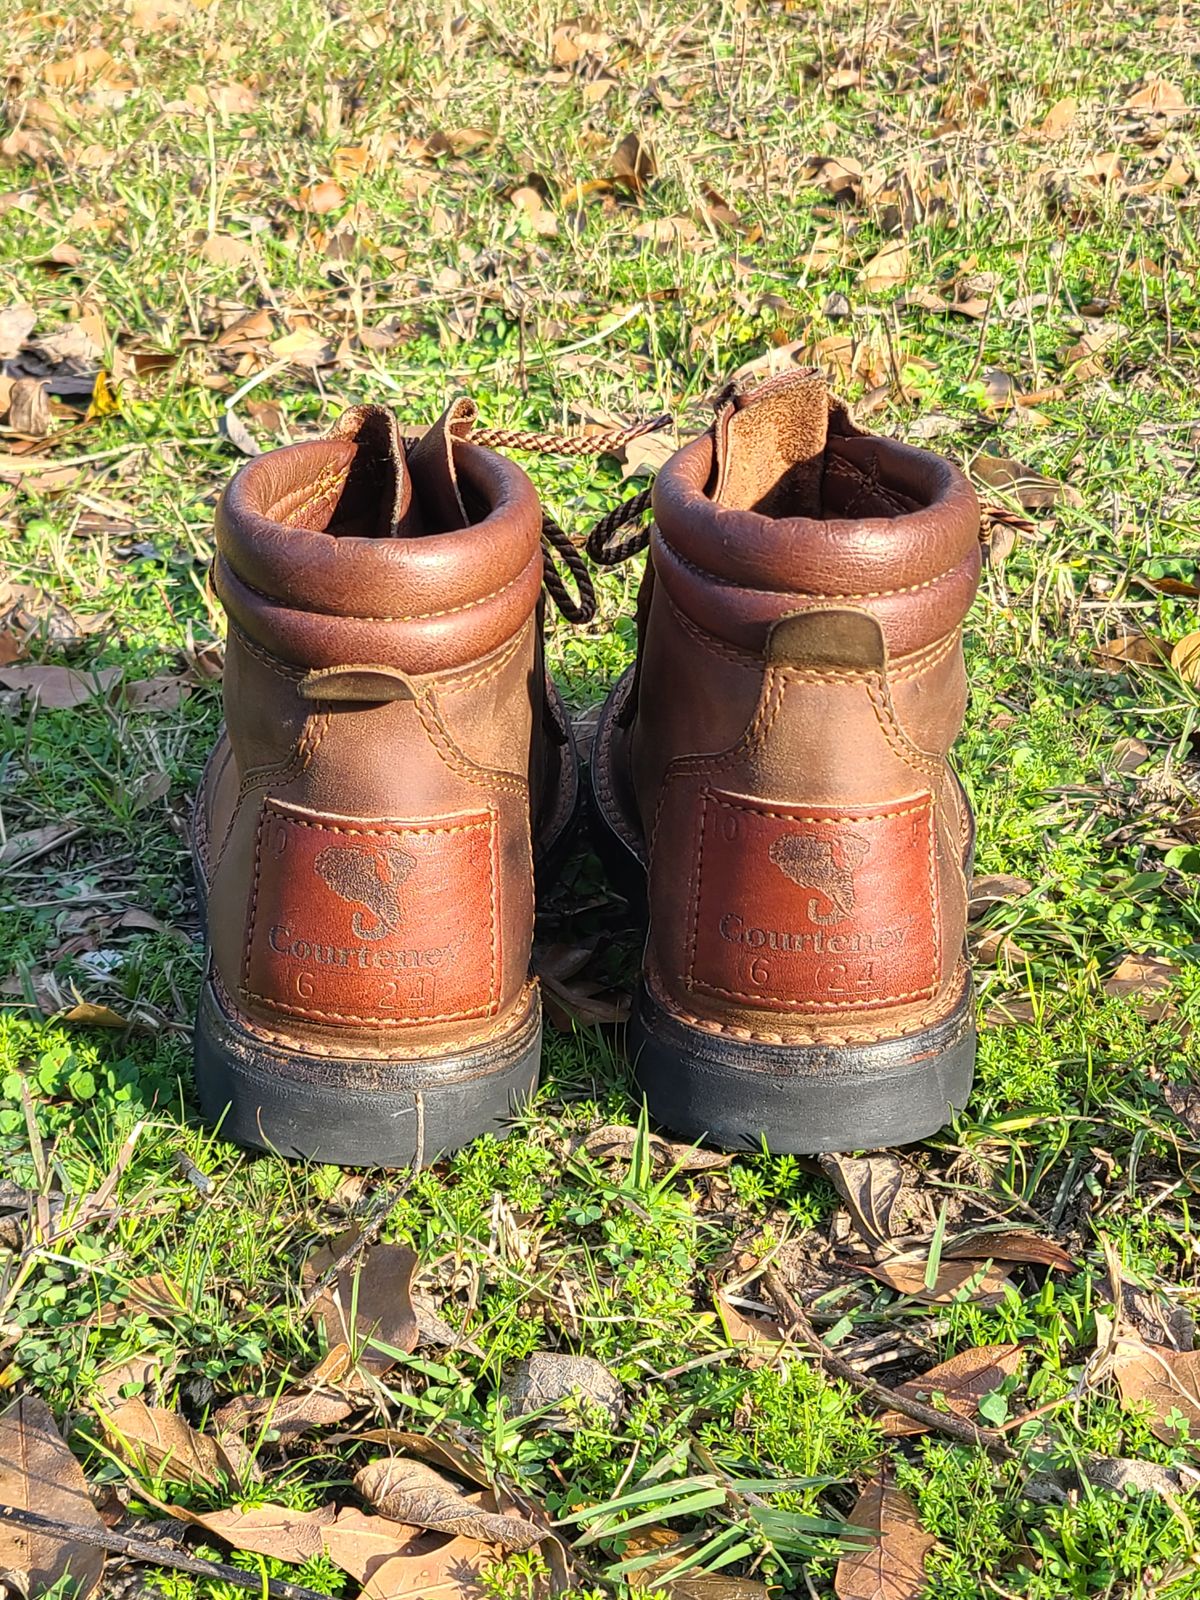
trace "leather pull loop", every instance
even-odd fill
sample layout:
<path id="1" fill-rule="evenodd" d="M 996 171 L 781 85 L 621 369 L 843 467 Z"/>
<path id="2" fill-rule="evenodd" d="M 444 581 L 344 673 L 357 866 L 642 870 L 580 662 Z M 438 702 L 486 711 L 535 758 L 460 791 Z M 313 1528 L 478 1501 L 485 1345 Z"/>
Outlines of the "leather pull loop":
<path id="1" fill-rule="evenodd" d="M 381 664 L 350 664 L 311 671 L 299 682 L 299 692 L 304 699 L 349 703 L 381 703 L 418 699 L 418 694 L 409 676 L 399 669 Z"/>
<path id="2" fill-rule="evenodd" d="M 887 653 L 883 632 L 877 619 L 864 609 L 841 607 L 814 607 L 795 612 L 776 621 L 769 630 L 765 657 L 772 665 L 791 667 L 812 672 L 844 671 L 886 675 Z"/>

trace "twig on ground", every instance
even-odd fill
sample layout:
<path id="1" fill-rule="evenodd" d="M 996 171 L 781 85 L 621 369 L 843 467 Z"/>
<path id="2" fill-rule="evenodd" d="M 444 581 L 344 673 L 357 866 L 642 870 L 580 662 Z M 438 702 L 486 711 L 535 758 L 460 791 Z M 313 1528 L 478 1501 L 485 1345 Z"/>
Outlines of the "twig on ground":
<path id="1" fill-rule="evenodd" d="M 300 1314 L 307 1313 L 322 1293 L 336 1282 L 341 1273 L 372 1245 L 376 1242 L 384 1224 L 402 1193 L 401 1189 L 387 1189 L 381 1198 L 375 1202 L 354 1239 L 316 1280 L 300 1302 Z"/>
<path id="2" fill-rule="evenodd" d="M 82 1527 L 8 1505 L 0 1505 L 0 1520 L 29 1531 L 47 1535 L 63 1541 L 98 1548 L 145 1564 L 171 1568 L 195 1576 L 223 1582 L 260 1594 L 265 1593 L 274 1600 L 329 1600 L 326 1596 L 306 1587 L 191 1556 L 177 1549 L 152 1541 L 124 1535 L 106 1528 Z"/>
<path id="3" fill-rule="evenodd" d="M 885 1409 L 899 1412 L 930 1430 L 984 1450 L 1000 1459 L 1014 1459 L 1016 1454 L 1000 1433 L 977 1425 L 956 1415 L 939 1411 L 907 1396 L 891 1390 L 859 1371 L 829 1348 L 814 1330 L 803 1308 L 787 1288 L 775 1269 L 769 1267 L 763 1275 L 764 1286 L 784 1318 L 785 1328 L 816 1354 L 827 1372 L 851 1385 Z"/>

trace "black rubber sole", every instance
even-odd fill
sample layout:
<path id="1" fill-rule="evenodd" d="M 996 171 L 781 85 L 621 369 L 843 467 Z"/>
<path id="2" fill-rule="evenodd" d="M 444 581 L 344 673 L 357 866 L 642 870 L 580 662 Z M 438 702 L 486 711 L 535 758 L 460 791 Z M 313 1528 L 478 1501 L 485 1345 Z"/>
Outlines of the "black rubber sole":
<path id="1" fill-rule="evenodd" d="M 337 1165 L 391 1168 L 424 1166 L 487 1132 L 501 1137 L 510 1129 L 512 1117 L 530 1100 L 537 1083 L 541 1045 L 540 1006 L 536 992 L 520 1021 L 502 1037 L 465 1049 L 427 1058 L 353 1059 L 274 1049 L 228 1014 L 207 982 L 203 987 L 195 1032 L 195 1073 L 202 1114 L 223 1136 L 241 1144 L 283 1156 Z"/>
<path id="2" fill-rule="evenodd" d="M 642 987 L 630 1025 L 628 1041 L 636 1078 L 652 1118 L 678 1135 L 729 1150 L 768 1149 L 772 1152 L 812 1155 L 915 1143 L 936 1133 L 965 1105 L 972 1086 L 976 1039 L 973 996 L 970 985 L 950 1016 L 917 1034 L 858 1045 L 800 1046 L 745 1042 L 684 1024 L 662 1009 Z"/>

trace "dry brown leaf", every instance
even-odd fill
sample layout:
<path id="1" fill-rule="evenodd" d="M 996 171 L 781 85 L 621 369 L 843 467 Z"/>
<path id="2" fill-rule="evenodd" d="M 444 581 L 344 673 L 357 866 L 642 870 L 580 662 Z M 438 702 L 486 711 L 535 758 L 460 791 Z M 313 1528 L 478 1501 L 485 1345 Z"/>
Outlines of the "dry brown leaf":
<path id="1" fill-rule="evenodd" d="M 20 693 L 42 708 L 53 710 L 72 709 L 86 703 L 98 695 L 107 694 L 122 675 L 119 667 L 102 667 L 87 671 L 57 666 L 24 666 L 0 669 L 0 687 Z"/>
<path id="2" fill-rule="evenodd" d="M 105 1527 L 90 1499 L 83 1471 L 59 1434 L 51 1412 L 39 1397 L 26 1395 L 0 1415 L 0 1503 L 100 1533 Z M 78 1600 L 86 1600 L 102 1579 L 105 1555 L 100 1549 L 31 1532 L 0 1521 L 0 1567 L 27 1575 L 31 1595 L 44 1594 L 68 1573 Z"/>
<path id="3" fill-rule="evenodd" d="M 1104 993 L 1112 997 L 1135 997 L 1158 995 L 1171 989 L 1173 980 L 1179 976 L 1180 968 L 1175 963 L 1157 956 L 1131 953 L 1125 955 L 1115 970 L 1103 984 Z"/>
<path id="4" fill-rule="evenodd" d="M 298 199 L 300 208 L 318 215 L 325 215 L 340 208 L 346 200 L 346 193 L 339 183 L 329 180 L 325 180 L 315 184 L 303 187 L 299 193 Z"/>
<path id="5" fill-rule="evenodd" d="M 1172 648 L 1170 658 L 1170 665 L 1184 681 L 1193 684 L 1200 684 L 1200 631 L 1195 631 L 1186 635 L 1176 642 Z"/>
<path id="6" fill-rule="evenodd" d="M 928 1205 L 906 1182 L 906 1168 L 896 1157 L 882 1152 L 864 1157 L 837 1154 L 821 1155 L 817 1159 L 822 1171 L 844 1201 L 856 1230 L 866 1242 L 873 1245 L 887 1243 L 901 1233 L 912 1233 L 914 1220 L 919 1227 L 928 1220 Z"/>
<path id="7" fill-rule="evenodd" d="M 130 1019 L 105 1004 L 84 1001 L 76 1003 L 54 1019 L 65 1024 L 87 1027 L 97 1027 L 113 1029 L 123 1029 L 130 1026 Z"/>
<path id="8" fill-rule="evenodd" d="M 1169 663 L 1171 648 L 1168 642 L 1155 636 L 1138 633 L 1124 633 L 1116 636 L 1096 646 L 1092 656 L 1096 664 L 1107 671 L 1121 671 L 1124 665 L 1130 663 L 1149 666 L 1163 666 Z"/>
<path id="9" fill-rule="evenodd" d="M 1163 1086 L 1163 1097 L 1168 1106 L 1183 1123 L 1193 1138 L 1200 1137 L 1200 1089 L 1189 1084 L 1180 1084 L 1168 1081 Z"/>
<path id="10" fill-rule="evenodd" d="M 280 1505 L 267 1503 L 242 1510 L 237 1508 L 200 1514 L 178 1506 L 165 1507 L 171 1515 L 209 1532 L 239 1550 L 293 1563 L 303 1563 L 321 1554 L 326 1549 L 325 1534 L 338 1516 L 332 1504 L 306 1513 Z M 412 1530 L 398 1529 L 387 1537 L 392 1548 L 397 1535 L 401 1541 Z"/>
<path id="11" fill-rule="evenodd" d="M 657 173 L 657 164 L 653 148 L 636 133 L 632 132 L 623 139 L 614 151 L 610 165 L 610 177 L 611 181 L 636 196 L 640 195 Z"/>
<path id="12" fill-rule="evenodd" d="M 625 1411 L 625 1395 L 623 1385 L 608 1368 L 593 1357 L 546 1351 L 522 1359 L 504 1379 L 501 1390 L 512 1415 L 523 1416 L 566 1403 L 578 1415 L 580 1400 L 605 1412 L 615 1424 Z"/>
<path id="13" fill-rule="evenodd" d="M 315 329 L 301 328 L 273 340 L 269 347 L 275 359 L 287 359 L 299 365 L 315 367 L 330 364 L 334 358 L 333 346 Z"/>
<path id="14" fill-rule="evenodd" d="M 32 307 L 24 303 L 17 303 L 0 311 L 0 360 L 8 360 L 17 357 L 22 345 L 32 332 L 37 320 L 37 314 Z"/>
<path id="15" fill-rule="evenodd" d="M 869 293 L 901 284 L 906 280 L 910 267 L 910 251 L 908 245 L 902 241 L 895 241 L 886 245 L 864 264 L 859 273 L 859 280 Z"/>
<path id="16" fill-rule="evenodd" d="M 43 438 L 51 431 L 51 413 L 47 382 L 43 378 L 29 377 L 19 379 L 13 383 L 9 396 L 8 413 L 8 425 L 11 430 L 28 438 L 38 439 Z"/>
<path id="17" fill-rule="evenodd" d="M 1174 1444 L 1180 1431 L 1166 1419 L 1177 1412 L 1187 1425 L 1188 1442 L 1194 1450 L 1200 1450 L 1200 1351 L 1177 1351 L 1165 1346 L 1148 1344 L 1133 1332 L 1118 1334 L 1113 1351 L 1112 1364 L 1122 1402 L 1126 1407 L 1149 1408 L 1151 1429 L 1158 1438 Z"/>
<path id="18" fill-rule="evenodd" d="M 238 1396 L 214 1412 L 213 1422 L 219 1430 L 244 1435 L 252 1433 L 256 1438 L 265 1431 L 268 1440 L 283 1446 L 289 1445 L 313 1430 L 338 1425 L 353 1413 L 355 1405 L 343 1396 L 315 1389 L 283 1393 L 277 1396 Z"/>
<path id="19" fill-rule="evenodd" d="M 1018 876 L 1003 874 L 976 874 L 971 881 L 969 899 L 969 914 L 973 918 L 981 915 L 993 906 L 1022 898 L 1032 892 L 1032 884 L 1027 880 Z"/>
<path id="20" fill-rule="evenodd" d="M 984 1259 L 1022 1264 L 1036 1264 L 1059 1270 L 1073 1270 L 1077 1263 L 1070 1253 L 1054 1241 L 1021 1229 L 982 1230 L 970 1231 L 945 1241 L 941 1254 L 943 1260 L 971 1260 L 977 1262 Z"/>
<path id="21" fill-rule="evenodd" d="M 134 0 L 130 15 L 130 25 L 136 31 L 145 33 L 162 34 L 173 31 L 181 26 L 192 12 L 187 0 Z"/>
<path id="22" fill-rule="evenodd" d="M 548 975 L 541 977 L 543 1004 L 548 1018 L 559 1031 L 571 1033 L 579 1026 L 619 1025 L 627 1021 L 630 1013 L 630 998 L 627 994 L 581 978 L 570 983 L 563 983 Z"/>
<path id="23" fill-rule="evenodd" d="M 1169 114 L 1183 112 L 1189 108 L 1187 98 L 1177 86 L 1167 80 L 1157 77 L 1152 77 L 1126 100 L 1123 107 L 1126 111 L 1157 114 Z"/>
<path id="24" fill-rule="evenodd" d="M 182 702 L 190 696 L 191 687 L 184 676 L 177 674 L 168 674 L 147 679 L 127 682 L 124 687 L 124 698 L 131 709 L 141 710 L 164 711 L 177 709 Z"/>
<path id="25" fill-rule="evenodd" d="M 1048 110 L 1038 130 L 1042 137 L 1048 139 L 1056 139 L 1062 137 L 1074 123 L 1078 110 L 1078 102 L 1074 96 L 1066 96 L 1056 102 Z"/>
<path id="26" fill-rule="evenodd" d="M 777 1319 L 743 1311 L 731 1304 L 724 1290 L 718 1289 L 714 1296 L 714 1304 L 727 1338 L 731 1344 L 745 1350 L 746 1364 L 751 1367 L 766 1365 L 777 1357 L 781 1348 L 788 1342 L 785 1333 Z"/>
<path id="27" fill-rule="evenodd" d="M 384 1516 L 434 1531 L 450 1533 L 498 1545 L 509 1551 L 528 1550 L 542 1541 L 546 1530 L 516 1515 L 507 1515 L 478 1506 L 458 1482 L 427 1462 L 411 1458 L 393 1457 L 380 1459 L 358 1470 L 353 1481 L 358 1492 Z"/>
<path id="28" fill-rule="evenodd" d="M 932 1290 L 926 1287 L 927 1260 L 895 1258 L 872 1264 L 856 1261 L 855 1266 L 897 1292 L 924 1304 L 945 1304 L 964 1301 L 985 1306 L 999 1303 L 1014 1285 L 1000 1267 L 991 1261 L 943 1259 L 939 1263 Z"/>
<path id="29" fill-rule="evenodd" d="M 334 1283 L 321 1291 L 312 1304 L 311 1314 L 324 1331 L 329 1349 L 345 1343 L 358 1353 L 361 1366 L 380 1374 L 393 1366 L 395 1358 L 371 1346 L 372 1341 L 407 1353 L 415 1349 L 420 1332 L 411 1297 L 412 1281 L 418 1265 L 416 1254 L 406 1245 L 375 1245 L 367 1248 L 339 1272 Z M 305 1265 L 303 1275 L 306 1288 L 312 1288 L 354 1244 L 359 1231 L 354 1227 L 314 1254 Z"/>
<path id="30" fill-rule="evenodd" d="M 236 1479 L 238 1472 L 222 1443 L 193 1429 L 183 1418 L 166 1409 L 149 1407 L 141 1399 L 135 1398 L 123 1402 L 115 1408 L 99 1412 L 102 1429 L 109 1445 L 138 1471 L 178 1483 L 216 1485 L 223 1479 Z"/>
<path id="31" fill-rule="evenodd" d="M 65 822 L 45 825 L 41 827 L 9 835 L 0 848 L 0 870 L 8 870 L 39 858 L 79 835 L 82 830 L 78 824 Z"/>
<path id="32" fill-rule="evenodd" d="M 982 452 L 971 464 L 972 473 L 989 488 L 1012 492 L 1019 504 L 1027 510 L 1048 508 L 1063 504 L 1074 507 L 1082 507 L 1083 497 L 1072 487 L 1038 473 L 1014 458 L 994 456 Z"/>
<path id="33" fill-rule="evenodd" d="M 839 1600 L 915 1600 L 926 1593 L 925 1558 L 935 1542 L 922 1527 L 911 1499 L 885 1479 L 876 1479 L 867 1485 L 849 1516 L 849 1525 L 871 1535 L 870 1545 L 839 1560 L 833 1589 Z"/>
<path id="34" fill-rule="evenodd" d="M 932 1403 L 935 1395 L 942 1397 L 950 1411 L 959 1417 L 968 1418 L 977 1415 L 979 1402 L 1017 1372 L 1022 1348 L 1018 1343 L 977 1347 L 965 1350 L 916 1379 L 901 1384 L 894 1392 L 908 1398 Z M 925 1425 L 897 1412 L 888 1412 L 879 1419 L 883 1432 L 890 1437 L 911 1436 L 927 1431 Z"/>
<path id="35" fill-rule="evenodd" d="M 253 255 L 253 246 L 247 241 L 227 234 L 211 234 L 204 238 L 200 245 L 200 255 L 211 265 L 221 267 L 237 267 L 250 260 Z"/>
<path id="36" fill-rule="evenodd" d="M 97 46 L 47 64 L 43 74 L 47 83 L 58 89 L 77 87 L 113 77 L 116 73 L 116 65 L 111 54 L 104 47 Z"/>
<path id="37" fill-rule="evenodd" d="M 651 1157 L 656 1171 L 675 1169 L 683 1173 L 708 1171 L 728 1166 L 733 1159 L 732 1153 L 709 1150 L 651 1134 L 649 1141 Z M 571 1148 L 582 1148 L 597 1160 L 629 1158 L 638 1140 L 639 1130 L 626 1124 L 606 1124 L 590 1132 Z"/>
<path id="38" fill-rule="evenodd" d="M 485 1592 L 479 1580 L 481 1570 L 494 1559 L 494 1554 L 473 1539 L 432 1534 L 418 1534 L 400 1547 L 399 1551 L 367 1563 L 361 1575 L 350 1573 L 365 1585 L 358 1600 L 485 1600 Z M 331 1559 L 343 1566 L 343 1559 L 330 1548 Z M 366 1519 L 382 1523 L 385 1518 Z"/>

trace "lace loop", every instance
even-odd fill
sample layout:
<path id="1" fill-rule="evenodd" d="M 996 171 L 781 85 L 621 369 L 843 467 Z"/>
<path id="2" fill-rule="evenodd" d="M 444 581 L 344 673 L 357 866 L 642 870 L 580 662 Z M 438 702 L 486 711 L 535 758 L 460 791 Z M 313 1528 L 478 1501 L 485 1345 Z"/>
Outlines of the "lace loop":
<path id="1" fill-rule="evenodd" d="M 476 428 L 470 433 L 471 441 L 496 450 L 576 457 L 615 454 L 634 439 L 672 425 L 671 414 L 662 414 L 624 427 L 588 434 L 565 434 L 497 428 Z M 577 545 L 548 512 L 543 511 L 542 537 L 545 587 L 562 615 L 573 624 L 592 621 L 597 609 L 594 585 Z M 614 545 L 613 534 L 629 523 L 642 521 L 650 506 L 651 492 L 647 489 L 635 494 L 598 520 L 583 543 L 589 557 L 599 565 L 612 565 L 645 548 L 649 538 L 648 529 L 641 529 Z M 572 597 L 557 569 L 556 556 L 574 578 L 579 599 Z"/>

